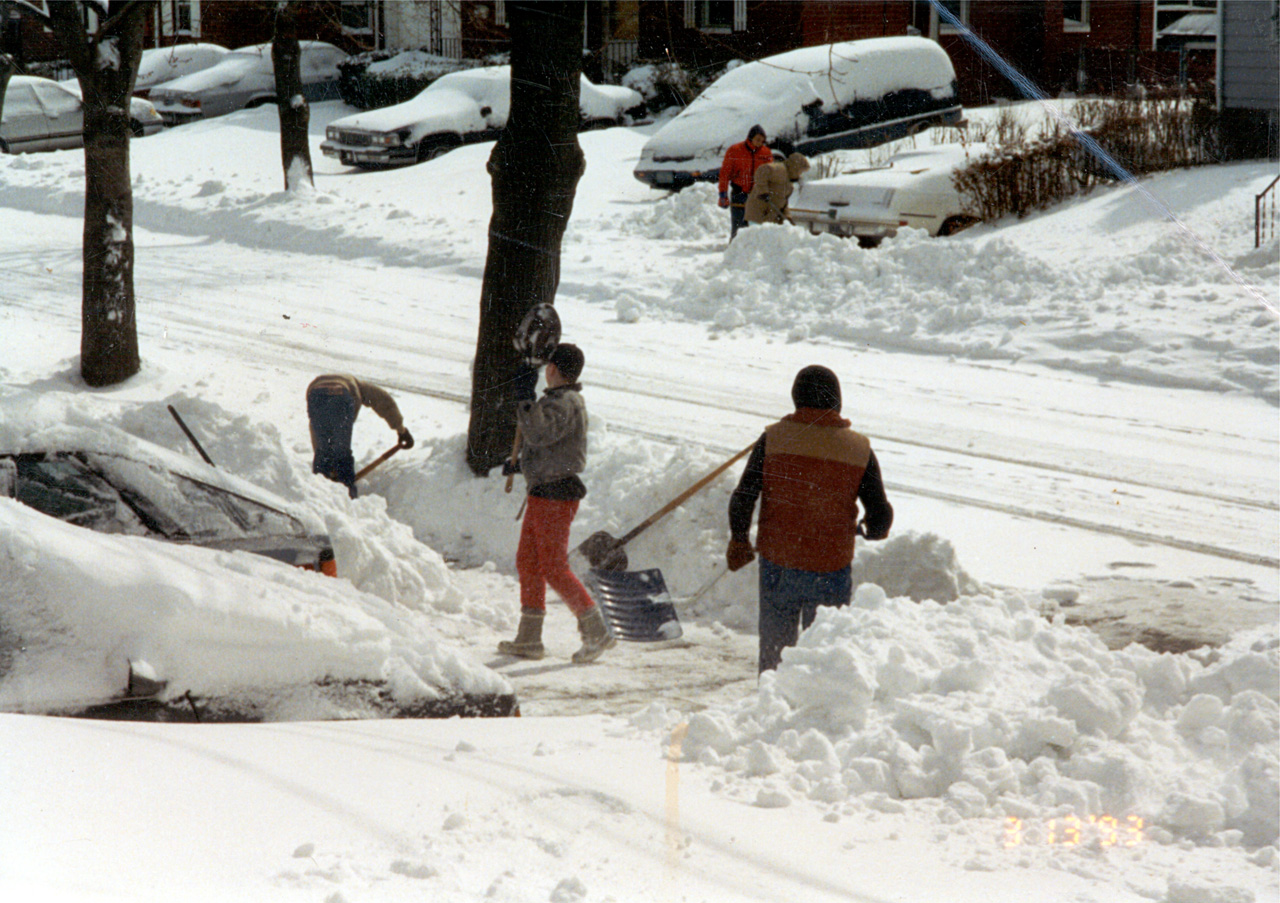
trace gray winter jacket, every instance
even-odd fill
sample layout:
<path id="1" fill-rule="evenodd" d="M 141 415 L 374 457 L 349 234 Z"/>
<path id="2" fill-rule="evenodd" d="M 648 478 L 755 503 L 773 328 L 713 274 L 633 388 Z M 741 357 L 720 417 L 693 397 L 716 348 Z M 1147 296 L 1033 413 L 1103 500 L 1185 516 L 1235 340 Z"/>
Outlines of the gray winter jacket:
<path id="1" fill-rule="evenodd" d="M 586 492 L 577 476 L 585 469 L 588 419 L 585 404 L 580 393 L 581 386 L 577 383 L 546 390 L 542 398 L 536 401 L 523 401 L 517 407 L 517 421 L 521 434 L 520 470 L 525 478 L 530 494 L 562 498 L 581 498 Z M 553 489 L 553 484 L 564 484 Z"/>

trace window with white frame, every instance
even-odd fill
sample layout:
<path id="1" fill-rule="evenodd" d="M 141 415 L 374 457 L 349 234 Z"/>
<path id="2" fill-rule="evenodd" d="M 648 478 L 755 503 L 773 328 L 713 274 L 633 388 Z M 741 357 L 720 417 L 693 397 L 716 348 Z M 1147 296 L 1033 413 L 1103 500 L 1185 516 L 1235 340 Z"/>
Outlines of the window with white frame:
<path id="1" fill-rule="evenodd" d="M 970 0 L 942 0 L 938 5 L 951 14 L 961 25 L 966 26 L 970 25 Z M 936 17 L 938 33 L 953 34 L 957 33 L 960 29 L 952 20 L 940 14 L 935 8 L 932 13 Z"/>
<path id="2" fill-rule="evenodd" d="M 163 0 L 160 4 L 160 33 L 166 36 L 182 36 L 200 38 L 200 7 L 199 0 Z"/>
<path id="3" fill-rule="evenodd" d="M 373 4 L 367 0 L 344 0 L 340 3 L 339 12 L 339 19 L 343 33 L 347 35 L 372 36 L 374 32 L 374 17 Z"/>
<path id="4" fill-rule="evenodd" d="M 746 0 L 684 0 L 684 23 L 686 27 L 712 33 L 726 33 L 746 30 Z"/>
<path id="5" fill-rule="evenodd" d="M 495 25 L 502 26 L 508 25 L 505 0 L 495 0 L 494 19 Z"/>
<path id="6" fill-rule="evenodd" d="M 1062 5 L 1063 11 L 1063 25 L 1064 31 L 1088 31 L 1090 27 L 1090 0 L 1064 0 Z"/>

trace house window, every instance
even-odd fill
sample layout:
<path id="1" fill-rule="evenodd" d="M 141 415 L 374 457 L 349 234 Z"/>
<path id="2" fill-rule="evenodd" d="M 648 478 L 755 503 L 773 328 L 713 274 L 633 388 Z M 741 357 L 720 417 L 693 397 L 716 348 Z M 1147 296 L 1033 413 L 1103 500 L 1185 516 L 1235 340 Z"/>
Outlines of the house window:
<path id="1" fill-rule="evenodd" d="M 1090 0 L 1063 0 L 1063 25 L 1064 31 L 1088 31 L 1090 27 Z"/>
<path id="2" fill-rule="evenodd" d="M 970 0 L 943 0 L 938 5 L 947 12 L 962 25 L 967 27 L 970 22 Z M 959 31 L 960 27 L 953 22 L 952 18 L 942 15 L 935 9 L 934 14 L 937 18 L 939 32 L 953 34 Z"/>
<path id="3" fill-rule="evenodd" d="M 746 30 L 746 0 L 684 0 L 684 23 L 686 27 L 712 33 L 726 33 Z"/>
<path id="4" fill-rule="evenodd" d="M 163 0 L 160 6 L 161 34 L 168 36 L 180 35 L 199 38 L 200 34 L 200 19 L 199 0 Z"/>
<path id="5" fill-rule="evenodd" d="M 340 4 L 339 13 L 341 28 L 343 33 L 349 35 L 373 35 L 373 17 L 372 4 L 363 0 L 347 1 Z"/>
<path id="6" fill-rule="evenodd" d="M 502 26 L 508 25 L 505 4 L 505 0 L 495 0 L 495 4 L 494 19 L 495 25 Z"/>

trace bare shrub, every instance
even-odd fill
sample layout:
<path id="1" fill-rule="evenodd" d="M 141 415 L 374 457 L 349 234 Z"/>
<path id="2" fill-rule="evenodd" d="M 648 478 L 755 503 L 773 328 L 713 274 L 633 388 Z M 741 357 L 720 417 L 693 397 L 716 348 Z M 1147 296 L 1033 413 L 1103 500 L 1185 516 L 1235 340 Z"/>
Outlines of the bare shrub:
<path id="1" fill-rule="evenodd" d="M 1219 161 L 1216 114 L 1205 97 L 1181 95 L 1084 100 L 1075 107 L 1075 128 L 1054 119 L 1045 123 L 1036 139 L 1029 139 L 1027 127 L 1006 110 L 996 120 L 969 131 L 962 142 L 983 141 L 994 145 L 997 150 L 955 174 L 954 185 L 985 221 L 1012 214 L 1021 217 L 1090 190 L 1101 182 Z M 1110 162 L 1096 154 L 1089 139 L 1108 154 Z"/>

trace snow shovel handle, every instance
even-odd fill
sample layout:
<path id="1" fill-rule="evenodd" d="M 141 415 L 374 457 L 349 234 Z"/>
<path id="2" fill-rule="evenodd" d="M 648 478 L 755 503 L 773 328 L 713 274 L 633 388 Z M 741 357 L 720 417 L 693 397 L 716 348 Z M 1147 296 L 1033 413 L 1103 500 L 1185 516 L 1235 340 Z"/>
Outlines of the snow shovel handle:
<path id="1" fill-rule="evenodd" d="M 216 466 L 210 457 L 205 451 L 196 438 L 187 426 L 173 405 L 168 405 L 167 409 L 188 439 L 192 444 L 205 462 L 212 467 Z"/>
<path id="2" fill-rule="evenodd" d="M 510 458 L 510 462 L 513 466 L 517 463 L 522 441 L 522 437 L 519 424 L 517 424 Z M 507 474 L 504 491 L 511 494 L 513 488 L 514 474 Z"/>
<path id="3" fill-rule="evenodd" d="M 355 480 L 360 480 L 366 476 L 400 450 L 401 446 L 398 441 L 397 444 L 386 451 L 359 471 L 355 476 Z"/>
<path id="4" fill-rule="evenodd" d="M 719 476 L 736 462 L 750 453 L 755 446 L 754 442 L 734 455 L 695 483 L 617 541 L 618 548 L 625 545 L 658 520 L 679 506 Z"/>

